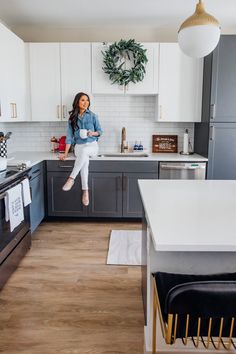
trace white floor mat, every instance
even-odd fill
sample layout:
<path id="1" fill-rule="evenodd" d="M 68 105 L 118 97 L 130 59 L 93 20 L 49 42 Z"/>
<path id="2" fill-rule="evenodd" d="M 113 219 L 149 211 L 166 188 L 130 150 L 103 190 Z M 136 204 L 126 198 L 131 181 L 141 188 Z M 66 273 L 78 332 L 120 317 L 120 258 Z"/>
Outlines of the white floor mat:
<path id="1" fill-rule="evenodd" d="M 141 265 L 141 256 L 142 230 L 112 230 L 111 232 L 109 246 L 107 261 L 107 264 L 118 265 Z"/>

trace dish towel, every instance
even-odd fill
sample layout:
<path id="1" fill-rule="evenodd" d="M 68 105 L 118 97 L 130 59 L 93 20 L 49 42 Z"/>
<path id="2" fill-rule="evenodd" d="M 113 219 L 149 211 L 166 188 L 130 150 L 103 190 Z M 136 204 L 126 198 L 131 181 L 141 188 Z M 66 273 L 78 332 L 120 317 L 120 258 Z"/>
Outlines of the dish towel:
<path id="1" fill-rule="evenodd" d="M 6 221 L 10 221 L 10 231 L 12 232 L 24 219 L 24 214 L 22 196 L 22 188 L 21 184 L 19 184 L 14 187 L 10 189 L 6 192 L 5 201 L 5 217 Z"/>
<path id="2" fill-rule="evenodd" d="M 25 207 L 29 204 L 31 203 L 31 198 L 30 189 L 29 180 L 30 179 L 26 178 L 20 183 L 22 184 L 22 188 L 23 202 Z"/>

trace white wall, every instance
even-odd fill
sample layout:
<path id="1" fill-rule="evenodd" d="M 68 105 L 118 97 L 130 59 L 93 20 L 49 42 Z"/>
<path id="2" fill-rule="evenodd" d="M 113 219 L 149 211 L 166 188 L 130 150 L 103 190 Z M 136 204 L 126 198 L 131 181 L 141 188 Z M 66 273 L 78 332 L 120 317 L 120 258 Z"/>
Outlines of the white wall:
<path id="1" fill-rule="evenodd" d="M 171 26 L 167 21 L 166 26 L 162 24 L 161 27 L 155 26 L 157 27 L 147 26 L 142 24 L 137 27 L 134 26 L 130 27 L 125 26 L 119 27 L 113 25 L 111 26 L 98 26 L 100 27 L 93 26 L 76 28 L 76 27 L 67 28 L 59 27 L 58 28 L 45 26 L 11 26 L 10 29 L 26 42 L 103 42 L 116 41 L 122 39 L 128 39 L 133 38 L 137 41 L 144 42 L 177 42 L 177 26 Z M 236 34 L 236 26 L 229 28 L 229 27 L 222 30 L 222 34 Z"/>
<path id="2" fill-rule="evenodd" d="M 155 109 L 155 98 L 150 96 L 96 96 L 92 98 L 93 111 L 97 113 L 104 133 L 99 142 L 100 152 L 119 151 L 120 147 L 121 132 L 122 126 L 126 127 L 127 139 L 131 148 L 136 140 L 142 141 L 144 147 L 151 151 L 152 139 L 152 134 L 177 134 L 179 137 L 179 151 L 182 150 L 183 139 L 182 139 L 185 128 L 189 129 L 191 141 L 193 141 L 193 137 L 194 123 L 156 123 L 154 115 Z M 0 123 L 0 131 L 10 131 L 14 132 L 10 140 L 8 140 L 8 152 L 19 151 L 50 151 L 50 138 L 53 136 L 59 137 L 66 134 L 67 122 L 49 122 L 51 123 L 27 122 L 17 123 Z"/>
<path id="3" fill-rule="evenodd" d="M 168 24 L 166 27 L 158 28 L 148 27 L 143 25 L 136 27 L 135 26 L 129 27 L 125 26 L 119 27 L 113 26 L 87 27 L 77 28 L 73 27 L 69 28 L 59 28 L 43 26 L 37 26 L 19 26 L 11 27 L 11 30 L 26 42 L 91 42 L 116 41 L 121 39 L 128 39 L 133 38 L 137 41 L 144 42 L 177 42 L 177 34 L 176 27 L 171 28 Z"/>

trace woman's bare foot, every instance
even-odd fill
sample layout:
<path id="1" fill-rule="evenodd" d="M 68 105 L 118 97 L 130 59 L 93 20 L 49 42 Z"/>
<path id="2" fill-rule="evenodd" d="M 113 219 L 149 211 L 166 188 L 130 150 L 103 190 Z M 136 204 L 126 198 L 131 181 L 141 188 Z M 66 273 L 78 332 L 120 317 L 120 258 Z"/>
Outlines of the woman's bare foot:
<path id="1" fill-rule="evenodd" d="M 70 177 L 68 179 L 62 188 L 63 191 L 68 191 L 73 187 L 74 183 L 74 179 Z"/>
<path id="2" fill-rule="evenodd" d="M 82 202 L 84 206 L 88 206 L 89 204 L 89 194 L 88 190 L 83 190 L 82 198 Z"/>

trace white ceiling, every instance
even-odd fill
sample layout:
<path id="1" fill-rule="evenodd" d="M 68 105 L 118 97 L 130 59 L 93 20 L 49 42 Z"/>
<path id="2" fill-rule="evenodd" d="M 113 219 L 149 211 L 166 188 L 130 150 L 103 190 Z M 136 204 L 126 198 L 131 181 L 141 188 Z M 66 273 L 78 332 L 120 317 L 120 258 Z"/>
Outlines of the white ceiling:
<path id="1" fill-rule="evenodd" d="M 75 27 L 79 28 L 103 26 L 113 26 L 117 27 L 128 26 L 141 26 L 156 28 L 178 27 L 184 19 L 193 13 L 197 0 L 86 0 L 0 0 L 0 19 L 10 27 L 25 26 L 45 26 L 67 28 Z M 205 0 L 206 11 L 212 14 L 221 22 L 222 31 L 236 26 L 236 0 Z"/>

